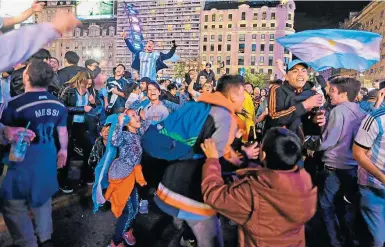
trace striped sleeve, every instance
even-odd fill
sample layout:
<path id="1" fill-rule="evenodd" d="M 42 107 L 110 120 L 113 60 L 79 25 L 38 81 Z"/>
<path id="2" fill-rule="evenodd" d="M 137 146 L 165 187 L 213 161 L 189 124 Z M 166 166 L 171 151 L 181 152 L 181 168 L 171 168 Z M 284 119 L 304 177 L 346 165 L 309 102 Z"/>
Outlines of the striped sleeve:
<path id="1" fill-rule="evenodd" d="M 355 144 L 365 149 L 370 149 L 372 146 L 379 133 L 379 126 L 377 121 L 375 117 L 368 115 L 362 122 L 357 134 L 355 138 Z"/>
<path id="2" fill-rule="evenodd" d="M 274 122 L 276 126 L 281 125 L 281 126 L 290 124 L 298 117 L 305 115 L 306 111 L 302 103 L 298 103 L 294 105 L 288 106 L 285 103 L 287 102 L 286 97 L 291 97 L 284 94 L 278 85 L 273 85 L 270 90 L 269 101 L 268 111 L 269 109 L 269 115 Z"/>

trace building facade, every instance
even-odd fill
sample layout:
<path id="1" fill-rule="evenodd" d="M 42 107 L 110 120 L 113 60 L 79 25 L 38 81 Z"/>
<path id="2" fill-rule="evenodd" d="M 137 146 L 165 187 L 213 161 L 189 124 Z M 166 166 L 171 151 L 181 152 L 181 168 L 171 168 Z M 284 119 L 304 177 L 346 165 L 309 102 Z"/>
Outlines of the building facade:
<path id="1" fill-rule="evenodd" d="M 82 26 L 77 28 L 72 32 L 67 33 L 55 41 L 45 47 L 50 51 L 51 55 L 59 60 L 60 66 L 64 66 L 64 56 L 67 51 L 74 51 L 80 56 L 79 66 L 84 66 L 84 62 L 88 59 L 92 58 L 98 61 L 104 61 L 103 72 L 108 74 L 112 74 L 112 70 L 116 65 L 116 19 L 108 19 L 104 20 L 82 20 Z M 62 11 L 75 13 L 75 1 L 48 1 L 45 9 L 40 13 L 35 16 L 35 22 L 38 23 L 50 21 L 54 18 L 57 13 Z"/>
<path id="2" fill-rule="evenodd" d="M 356 13 L 351 13 L 349 17 L 345 22 L 340 25 L 340 28 L 351 29 L 364 30 L 380 34 L 385 37 L 385 1 L 373 1 L 360 12 Z M 357 71 L 351 70 L 341 70 L 339 75 L 345 75 L 352 76 L 358 79 L 363 82 L 365 86 L 370 86 L 373 81 L 385 79 L 385 39 L 384 37 L 381 44 L 380 53 L 380 60 L 377 64 L 373 65 L 370 69 L 366 71 L 361 73 Z"/>
<path id="3" fill-rule="evenodd" d="M 269 74 L 273 77 L 281 78 L 282 74 L 277 70 L 275 64 L 277 59 L 282 59 L 286 65 L 291 60 L 291 54 L 275 41 L 277 38 L 294 33 L 294 19 L 295 5 L 293 1 L 256 1 L 252 2 L 242 1 L 229 3 L 225 1 L 219 1 L 215 2 L 206 2 L 204 10 L 201 14 L 201 43 L 200 48 L 202 63 L 211 63 L 214 71 L 219 74 L 221 62 L 224 62 L 227 73 L 238 73 L 243 68 L 249 68 L 252 73 L 262 73 Z"/>
<path id="4" fill-rule="evenodd" d="M 139 18 L 142 24 L 143 34 L 145 41 L 150 39 L 155 41 L 155 50 L 163 52 L 168 52 L 172 46 L 171 41 L 175 40 L 178 46 L 176 54 L 180 57 L 181 61 L 191 63 L 199 57 L 200 15 L 202 8 L 202 0 L 161 0 L 157 1 L 149 0 L 128 0 L 127 3 L 132 3 L 139 14 Z M 132 54 L 128 49 L 123 39 L 119 38 L 117 41 L 117 54 L 116 58 L 118 63 L 122 63 L 129 67 L 131 66 L 132 58 Z M 127 32 L 130 27 L 122 0 L 119 0 L 117 11 L 117 29 L 118 33 Z M 158 77 L 166 77 L 174 74 L 172 62 L 168 61 L 169 69 L 163 70 L 158 73 Z"/>

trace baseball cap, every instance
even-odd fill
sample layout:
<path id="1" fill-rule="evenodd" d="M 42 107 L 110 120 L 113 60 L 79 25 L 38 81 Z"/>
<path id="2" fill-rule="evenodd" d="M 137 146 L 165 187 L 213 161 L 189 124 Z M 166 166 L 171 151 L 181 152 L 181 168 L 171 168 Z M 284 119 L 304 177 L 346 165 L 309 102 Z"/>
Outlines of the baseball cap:
<path id="1" fill-rule="evenodd" d="M 97 61 L 93 59 L 89 59 L 85 61 L 85 65 L 86 67 L 94 63 L 97 63 L 99 66 L 99 62 L 97 62 Z"/>
<path id="2" fill-rule="evenodd" d="M 291 70 L 293 67 L 299 64 L 303 65 L 307 70 L 309 68 L 308 64 L 298 59 L 295 59 L 290 62 L 289 63 L 287 67 L 287 72 Z"/>
<path id="3" fill-rule="evenodd" d="M 206 63 L 206 67 L 210 67 L 211 69 L 211 63 Z"/>

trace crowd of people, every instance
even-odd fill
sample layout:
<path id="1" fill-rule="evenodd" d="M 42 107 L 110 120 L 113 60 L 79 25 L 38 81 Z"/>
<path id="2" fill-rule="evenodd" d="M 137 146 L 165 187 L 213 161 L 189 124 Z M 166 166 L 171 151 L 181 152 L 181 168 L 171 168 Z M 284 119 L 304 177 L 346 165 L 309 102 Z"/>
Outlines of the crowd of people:
<path id="1" fill-rule="evenodd" d="M 65 55 L 63 67 L 43 46 L 66 32 L 73 30 L 79 23 L 71 13 L 61 13 L 53 22 L 30 26 L 1 35 L 0 41 L 4 46 L 0 53 L 1 89 L 1 136 L 3 162 L 8 168 L 0 189 L 1 209 L 5 222 L 16 246 L 53 246 L 52 197 L 60 189 L 65 193 L 71 193 L 78 184 L 68 178 L 73 159 L 80 159 L 82 163 L 80 186 L 92 185 L 95 213 L 101 205 L 110 204 L 112 213 L 118 220 L 109 247 L 135 245 L 134 221 L 138 214 L 147 214 L 151 203 L 183 226 L 180 245 L 205 247 L 224 246 L 219 214 L 238 226 L 238 246 L 306 246 L 306 240 L 312 237 L 305 229 L 317 212 L 322 217 L 328 246 L 369 246 L 382 247 L 385 242 L 385 159 L 383 127 L 384 117 L 385 81 L 373 84 L 374 90 L 363 88 L 358 80 L 348 77 L 334 77 L 325 79 L 317 73 L 310 75 L 308 63 L 295 59 L 285 67 L 278 63 L 279 70 L 283 72 L 284 78 L 266 83 L 266 88 L 255 87 L 239 75 L 215 74 L 208 63 L 202 71 L 189 70 L 182 84 L 157 78 L 157 72 L 167 67 L 164 61 L 172 57 L 177 49 L 175 41 L 167 54 L 155 51 L 155 41 L 149 40 L 141 51 L 134 51 L 135 59 L 131 69 L 119 64 L 113 69 L 111 77 L 102 72 L 103 63 L 90 58 L 81 67 L 77 53 L 69 50 Z M 9 143 L 27 142 L 28 148 L 22 160 L 8 160 Z M 35 3 L 27 14 L 41 9 L 44 5 Z M 123 32 L 127 47 L 133 51 L 130 41 Z M 9 25 L 10 20 L 3 19 L 0 26 Z M 34 216 L 35 228 L 30 217 L 30 210 Z M 25 42 L 16 42 L 21 36 Z"/>

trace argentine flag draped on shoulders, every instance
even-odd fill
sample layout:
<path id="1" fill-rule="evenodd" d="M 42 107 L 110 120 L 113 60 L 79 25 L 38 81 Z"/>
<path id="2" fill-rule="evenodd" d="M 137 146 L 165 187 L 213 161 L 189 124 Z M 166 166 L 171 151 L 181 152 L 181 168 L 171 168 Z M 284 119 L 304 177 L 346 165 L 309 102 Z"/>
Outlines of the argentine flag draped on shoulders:
<path id="1" fill-rule="evenodd" d="M 360 71 L 365 71 L 380 60 L 380 48 L 382 36 L 378 34 L 370 32 L 353 30 L 331 29 L 324 29 L 320 30 L 311 30 L 300 32 L 277 39 L 277 42 L 292 52 L 298 58 L 305 62 L 315 70 L 320 71 L 331 67 L 336 68 L 354 69 Z"/>

